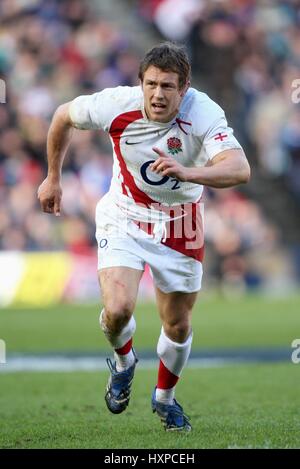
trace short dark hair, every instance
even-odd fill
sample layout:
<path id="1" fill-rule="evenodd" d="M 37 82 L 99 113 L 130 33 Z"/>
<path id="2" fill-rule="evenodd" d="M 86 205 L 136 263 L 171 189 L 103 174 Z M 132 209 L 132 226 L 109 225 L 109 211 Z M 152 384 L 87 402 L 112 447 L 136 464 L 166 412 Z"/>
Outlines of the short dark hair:
<path id="1" fill-rule="evenodd" d="M 150 49 L 143 59 L 140 64 L 138 77 L 143 82 L 144 74 L 150 66 L 154 66 L 166 72 L 174 72 L 178 74 L 179 78 L 179 88 L 182 89 L 191 78 L 191 67 L 186 50 L 184 46 L 180 46 L 170 42 L 164 42 Z"/>

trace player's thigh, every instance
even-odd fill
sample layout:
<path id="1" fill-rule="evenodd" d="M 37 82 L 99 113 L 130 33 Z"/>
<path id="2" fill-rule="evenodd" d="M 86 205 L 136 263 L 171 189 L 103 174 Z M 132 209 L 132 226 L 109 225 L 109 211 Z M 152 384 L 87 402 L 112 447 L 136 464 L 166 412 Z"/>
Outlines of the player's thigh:
<path id="1" fill-rule="evenodd" d="M 139 270 L 129 267 L 120 266 L 116 267 L 112 267 L 104 268 L 98 271 L 98 274 L 104 308 L 113 314 L 121 314 L 122 312 L 126 315 L 131 315 L 135 307 L 138 291 L 140 281 L 143 274 L 143 270 Z"/>
<path id="2" fill-rule="evenodd" d="M 166 293 L 162 291 L 157 286 L 155 289 L 158 309 L 162 323 L 168 336 L 168 330 L 174 330 L 176 335 L 181 339 L 188 335 L 191 328 L 192 310 L 197 298 L 198 292 L 186 293 L 188 292 L 176 292 Z"/>

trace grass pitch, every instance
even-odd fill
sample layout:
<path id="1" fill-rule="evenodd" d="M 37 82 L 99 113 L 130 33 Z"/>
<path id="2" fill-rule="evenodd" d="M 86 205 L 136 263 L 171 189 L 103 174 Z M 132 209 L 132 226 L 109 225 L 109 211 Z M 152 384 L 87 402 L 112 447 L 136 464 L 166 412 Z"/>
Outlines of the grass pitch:
<path id="1" fill-rule="evenodd" d="M 190 434 L 165 433 L 156 414 L 152 414 L 150 407 L 150 398 L 156 375 L 155 371 L 137 370 L 130 405 L 122 415 L 112 415 L 106 408 L 103 396 L 108 373 L 43 373 L 9 374 L 1 376 L 0 418 L 1 422 L 0 443 L 1 448 L 161 448 L 291 448 L 300 447 L 299 391 L 300 375 L 296 365 L 288 364 L 266 365 L 231 366 L 219 369 L 186 370 L 178 387 L 177 396 L 191 418 L 193 430 Z"/>
<path id="2" fill-rule="evenodd" d="M 161 449 L 176 448 L 300 448 L 300 366 L 288 362 L 281 363 L 232 365 L 219 368 L 201 369 L 186 369 L 178 385 L 176 396 L 191 419 L 193 430 L 190 434 L 170 434 L 165 432 L 157 416 L 152 414 L 150 407 L 151 392 L 156 382 L 156 371 L 137 368 L 130 405 L 126 412 L 118 416 L 108 412 L 103 399 L 108 372 L 36 373 L 0 373 L 0 448 L 106 448 L 116 449 L 133 448 Z M 296 297 L 286 300 L 271 300 L 255 297 L 232 300 L 217 298 L 200 300 L 195 308 L 193 325 L 194 335 L 193 348 L 258 347 L 279 346 L 289 348 L 293 340 L 300 337 L 300 299 Z M 43 310 L 9 309 L 0 311 L 0 338 L 6 341 L 8 358 L 11 352 L 90 351 L 110 351 L 98 326 L 99 307 L 59 306 Z M 136 310 L 137 330 L 134 341 L 137 351 L 144 349 L 155 350 L 160 328 L 155 306 L 139 304 Z"/>
<path id="3" fill-rule="evenodd" d="M 193 348 L 210 347 L 262 347 L 275 346 L 290 347 L 293 339 L 300 337 L 300 296 L 288 299 L 272 299 L 257 297 L 248 297 L 232 300 L 218 297 L 202 299 L 201 295 L 193 311 Z M 110 350 L 98 322 L 100 306 L 80 306 L 65 305 L 42 309 L 29 309 L 13 308 L 0 310 L 0 338 L 6 341 L 7 352 L 45 352 L 53 350 L 65 351 L 76 350 L 85 351 Z M 136 306 L 135 316 L 137 324 L 137 329 L 134 338 L 134 343 L 136 348 L 155 350 L 161 326 L 155 304 L 140 304 Z"/>

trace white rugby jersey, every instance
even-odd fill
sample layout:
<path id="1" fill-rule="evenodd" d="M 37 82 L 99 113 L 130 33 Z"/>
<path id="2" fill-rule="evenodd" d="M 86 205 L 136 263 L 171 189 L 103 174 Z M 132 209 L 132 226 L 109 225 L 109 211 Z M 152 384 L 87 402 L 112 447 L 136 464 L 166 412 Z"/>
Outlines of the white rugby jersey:
<path id="1" fill-rule="evenodd" d="M 148 206 L 156 202 L 169 206 L 196 202 L 200 199 L 203 189 L 203 185 L 187 182 L 182 182 L 170 177 L 158 175 L 150 170 L 150 164 L 159 157 L 153 150 L 155 146 L 187 167 L 198 167 L 205 166 L 209 160 L 222 151 L 229 149 L 241 148 L 226 120 L 223 110 L 204 93 L 190 87 L 182 100 L 177 116 L 172 121 L 165 123 L 151 121 L 147 118 L 144 108 L 143 92 L 140 86 L 132 87 L 119 87 L 109 88 L 91 95 L 77 97 L 70 105 L 70 117 L 75 127 L 79 129 L 102 129 L 108 132 L 112 141 L 114 162 L 110 193 L 127 197 L 136 204 L 142 204 Z"/>

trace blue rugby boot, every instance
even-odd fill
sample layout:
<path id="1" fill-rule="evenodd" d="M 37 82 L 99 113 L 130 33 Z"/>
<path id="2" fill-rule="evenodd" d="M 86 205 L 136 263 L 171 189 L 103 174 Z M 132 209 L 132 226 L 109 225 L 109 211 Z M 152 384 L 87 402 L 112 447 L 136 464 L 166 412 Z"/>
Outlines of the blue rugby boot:
<path id="1" fill-rule="evenodd" d="M 192 428 L 188 417 L 184 414 L 183 409 L 178 402 L 174 398 L 174 403 L 170 405 L 161 403 L 156 400 L 156 387 L 152 395 L 152 399 L 151 404 L 153 413 L 157 412 L 163 424 L 166 431 L 181 431 L 190 432 Z"/>
<path id="2" fill-rule="evenodd" d="M 121 413 L 125 410 L 129 403 L 131 390 L 131 385 L 133 380 L 135 368 L 138 361 L 135 353 L 132 348 L 135 358 L 135 363 L 131 367 L 124 371 L 118 372 L 116 369 L 116 362 L 112 363 L 110 358 L 107 359 L 107 363 L 111 373 L 108 382 L 106 390 L 105 399 L 108 408 L 112 413 L 117 414 Z"/>

